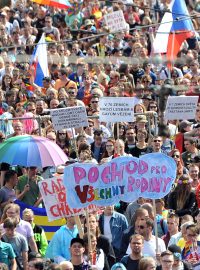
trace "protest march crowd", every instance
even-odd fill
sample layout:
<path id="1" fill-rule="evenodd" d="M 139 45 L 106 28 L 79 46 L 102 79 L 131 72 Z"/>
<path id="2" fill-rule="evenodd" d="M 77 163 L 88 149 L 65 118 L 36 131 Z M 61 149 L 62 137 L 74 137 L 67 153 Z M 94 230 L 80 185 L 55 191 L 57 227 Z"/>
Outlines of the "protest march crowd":
<path id="1" fill-rule="evenodd" d="M 0 270 L 26 270 L 85 270 L 89 269 L 98 270 L 177 270 L 200 269 L 200 103 L 199 99 L 200 71 L 199 65 L 200 45 L 199 28 L 200 0 L 194 0 L 83 0 L 33 0 L 18 0 L 6 1 L 0 0 L 0 148 L 10 138 L 26 135 L 42 136 L 56 144 L 63 150 L 68 160 L 65 164 L 43 168 L 31 166 L 27 167 L 1 162 L 0 188 Z M 45 225 L 34 221 L 34 209 L 46 207 L 38 184 L 46 179 L 58 177 L 62 179 L 65 167 L 75 164 L 84 164 L 105 165 L 120 157 L 127 158 L 133 157 L 145 159 L 145 155 L 160 153 L 170 158 L 176 166 L 175 180 L 168 195 L 158 199 L 139 197 L 136 201 L 126 202 L 121 200 L 114 205 L 99 206 L 90 211 L 83 212 L 77 217 L 69 214 L 48 242 Z M 56 129 L 51 112 L 57 109 L 64 109 L 83 106 L 88 119 L 87 125 Z M 101 108 L 100 103 L 105 97 L 111 99 L 118 113 L 109 106 L 104 108 L 105 117 L 114 116 L 112 121 L 101 121 Z M 131 101 L 134 117 L 133 121 L 121 121 L 128 108 L 119 104 L 123 97 Z M 165 112 L 167 104 L 172 97 L 174 102 L 170 112 L 172 118 L 167 118 Z M 104 199 L 109 196 L 108 191 L 102 187 L 99 196 L 94 192 L 94 197 Z M 170 50 L 161 51 L 171 37 Z M 173 29 L 168 32 L 166 22 L 171 23 Z M 20 202 L 27 206 L 22 210 Z M 92 184 L 94 175 L 90 174 Z M 84 193 L 79 190 L 80 198 Z M 159 166 L 155 166 L 155 170 L 159 170 Z M 180 105 L 182 109 L 180 118 Z"/>

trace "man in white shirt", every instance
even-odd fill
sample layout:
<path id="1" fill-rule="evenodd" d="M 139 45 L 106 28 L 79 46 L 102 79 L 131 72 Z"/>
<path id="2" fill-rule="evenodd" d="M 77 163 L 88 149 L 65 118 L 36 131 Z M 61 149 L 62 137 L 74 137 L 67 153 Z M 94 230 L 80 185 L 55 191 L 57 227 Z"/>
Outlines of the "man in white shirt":
<path id="1" fill-rule="evenodd" d="M 59 28 L 54 27 L 53 25 L 53 21 L 51 16 L 49 15 L 48 14 L 45 18 L 45 25 L 46 25 L 43 29 L 44 33 L 45 31 L 46 37 L 49 37 L 54 40 L 59 41 L 60 41 L 60 33 L 58 29 Z"/>
<path id="2" fill-rule="evenodd" d="M 138 225 L 138 233 L 142 235 L 144 238 L 144 246 L 142 251 L 142 255 L 156 258 L 156 256 L 160 254 L 167 249 L 166 248 L 164 241 L 160 238 L 157 238 L 158 246 L 158 250 L 156 250 L 156 237 L 152 234 L 153 232 L 154 226 L 154 222 L 152 219 L 148 218 L 144 220 L 141 220 Z"/>

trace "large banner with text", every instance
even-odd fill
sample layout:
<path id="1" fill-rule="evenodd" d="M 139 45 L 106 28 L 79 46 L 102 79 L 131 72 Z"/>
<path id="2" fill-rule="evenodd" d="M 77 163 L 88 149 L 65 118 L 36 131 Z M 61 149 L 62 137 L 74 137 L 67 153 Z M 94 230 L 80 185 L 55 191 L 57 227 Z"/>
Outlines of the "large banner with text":
<path id="1" fill-rule="evenodd" d="M 136 200 L 140 197 L 146 198 L 157 199 L 162 198 L 169 193 L 176 178 L 176 163 L 172 158 L 160 153 L 151 153 L 143 156 L 139 159 L 135 157 L 118 157 L 107 163 L 99 166 L 92 164 L 76 163 L 65 168 L 64 175 L 64 184 L 66 188 L 67 200 L 70 207 L 75 208 L 79 208 L 86 207 L 91 204 L 102 206 L 113 205 L 121 200 L 125 202 L 131 202 Z"/>
<path id="2" fill-rule="evenodd" d="M 77 208 L 71 208 L 68 204 L 66 198 L 66 189 L 63 183 L 62 175 L 61 177 L 57 177 L 46 179 L 42 181 L 39 182 L 39 186 L 40 190 L 43 200 L 48 218 L 49 221 L 52 221 L 67 217 L 80 215 L 85 213 L 84 210 L 79 207 Z M 88 210 L 90 211 L 88 212 L 92 212 L 97 210 L 97 207 L 91 204 Z"/>

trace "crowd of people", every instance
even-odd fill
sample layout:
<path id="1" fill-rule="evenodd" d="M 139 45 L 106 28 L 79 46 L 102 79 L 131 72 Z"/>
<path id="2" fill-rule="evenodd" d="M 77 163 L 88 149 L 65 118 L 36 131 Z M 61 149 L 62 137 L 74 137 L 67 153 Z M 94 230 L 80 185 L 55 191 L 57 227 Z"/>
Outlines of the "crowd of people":
<path id="1" fill-rule="evenodd" d="M 42 270 L 46 269 L 65 270 L 138 270 L 175 270 L 200 269 L 200 181 L 199 175 L 200 153 L 200 100 L 197 106 L 194 119 L 166 121 L 163 114 L 168 96 L 199 96 L 200 73 L 199 62 L 199 21 L 200 4 L 199 0 L 179 0 L 186 2 L 196 34 L 183 43 L 177 56 L 170 69 L 164 55 L 153 55 L 153 43 L 157 28 L 170 4 L 171 0 L 122 0 L 112 1 L 70 0 L 71 7 L 67 10 L 51 6 L 40 5 L 29 0 L 13 0 L 0 8 L 0 144 L 12 137 L 26 134 L 43 136 L 57 144 L 64 152 L 69 160 L 60 166 L 43 168 L 12 166 L 5 163 L 1 163 L 0 194 L 0 270 Z M 126 203 L 121 201 L 116 205 L 109 206 L 89 214 L 88 223 L 83 213 L 80 218 L 84 234 L 81 238 L 74 216 L 66 218 L 66 223 L 57 230 L 49 244 L 43 228 L 34 222 L 34 213 L 30 207 L 45 207 L 38 186 L 39 181 L 63 174 L 64 167 L 75 162 L 101 164 L 108 162 L 117 157 L 128 156 L 140 157 L 149 153 L 162 153 L 173 158 L 177 165 L 176 178 L 172 189 L 166 197 L 155 201 L 155 208 L 152 200 L 140 198 L 136 202 Z M 136 116 L 133 122 L 106 123 L 99 120 L 99 100 L 103 97 L 132 97 L 134 111 Z M 55 130 L 50 115 L 51 110 L 84 105 L 88 118 L 88 127 Z M 30 60 L 38 41 L 44 33 L 47 46 L 49 76 L 43 77 L 41 86 L 35 83 L 35 67 Z M 127 29 L 114 33 L 109 32 L 109 26 L 105 24 L 104 15 L 120 10 L 123 12 Z M 28 206 L 21 215 L 16 200 L 21 201 Z"/>

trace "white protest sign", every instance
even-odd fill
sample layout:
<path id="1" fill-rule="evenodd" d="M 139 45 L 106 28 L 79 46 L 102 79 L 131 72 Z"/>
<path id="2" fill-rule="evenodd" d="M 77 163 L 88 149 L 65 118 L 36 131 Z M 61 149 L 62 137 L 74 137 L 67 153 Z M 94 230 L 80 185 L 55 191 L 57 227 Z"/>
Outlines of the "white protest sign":
<path id="1" fill-rule="evenodd" d="M 53 125 L 55 130 L 67 129 L 68 128 L 76 128 L 88 126 L 88 121 L 86 112 L 86 108 L 82 106 L 78 106 L 74 107 L 70 107 L 66 108 L 56 109 L 51 110 L 51 114 Z"/>
<path id="2" fill-rule="evenodd" d="M 44 181 L 39 181 L 39 187 L 45 207 L 49 221 L 57 220 L 65 217 L 76 216 L 81 215 L 79 214 L 84 214 L 85 212 L 83 208 L 70 208 L 67 202 L 66 197 L 66 189 L 63 183 L 63 176 L 61 175 L 60 177 L 56 177 L 43 180 Z M 99 209 L 98 207 L 94 205 L 90 205 L 88 209 L 89 212 L 97 211 Z"/>
<path id="3" fill-rule="evenodd" d="M 122 10 L 118 10 L 120 11 L 116 11 L 111 13 L 106 14 L 104 17 L 105 22 L 111 33 L 112 32 L 117 32 L 121 30 L 125 30 L 126 28 L 126 22 L 124 18 L 124 16 Z"/>
<path id="4" fill-rule="evenodd" d="M 134 120 L 134 98 L 124 97 L 101 97 L 99 103 L 100 110 L 99 117 L 100 121 L 105 122 L 124 122 L 122 121 L 129 122 L 133 122 Z"/>
<path id="5" fill-rule="evenodd" d="M 167 102 L 165 113 L 165 119 L 168 120 L 180 120 L 184 119 L 185 120 L 190 119 L 194 119 L 198 100 L 199 97 L 197 96 L 169 96 Z"/>
<path id="6" fill-rule="evenodd" d="M 81 214 L 82 210 L 83 209 L 74 209 L 70 208 L 66 201 L 66 191 L 65 187 L 63 183 L 63 176 L 59 177 L 56 177 L 43 180 L 38 183 L 39 185 L 40 193 L 41 193 L 49 221 L 60 219 L 64 217 L 79 215 Z"/>

